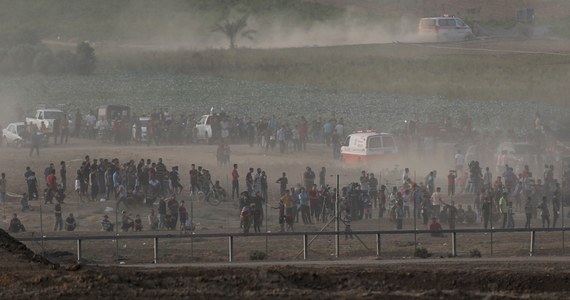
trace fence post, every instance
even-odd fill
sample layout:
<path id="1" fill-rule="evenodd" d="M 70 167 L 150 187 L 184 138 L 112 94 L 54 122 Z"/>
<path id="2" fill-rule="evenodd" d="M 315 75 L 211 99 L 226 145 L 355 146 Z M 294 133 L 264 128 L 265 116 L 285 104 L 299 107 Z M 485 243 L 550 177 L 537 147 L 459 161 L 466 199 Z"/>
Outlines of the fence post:
<path id="1" fill-rule="evenodd" d="M 158 263 L 158 251 L 159 247 L 158 243 L 158 237 L 154 237 L 153 250 L 153 263 L 156 264 Z"/>
<path id="2" fill-rule="evenodd" d="M 307 260 L 308 258 L 308 239 L 307 234 L 304 234 L 303 237 L 303 256 L 304 260 Z"/>
<path id="3" fill-rule="evenodd" d="M 228 256 L 229 262 L 233 262 L 233 237 L 231 234 L 229 237 L 228 252 L 229 258 Z"/>
<path id="4" fill-rule="evenodd" d="M 381 237 L 379 233 L 377 234 L 376 235 L 376 253 L 377 257 L 379 257 L 381 253 Z"/>
<path id="5" fill-rule="evenodd" d="M 82 241 L 83 240 L 79 239 L 77 241 L 77 263 L 81 263 L 82 257 Z"/>
<path id="6" fill-rule="evenodd" d="M 452 248 L 452 256 L 455 257 L 457 256 L 457 252 L 456 237 L 456 233 L 454 230 L 451 235 L 452 242 L 451 240 Z"/>
<path id="7" fill-rule="evenodd" d="M 535 235 L 535 231 L 534 230 L 532 231 L 531 232 L 530 247 L 529 252 L 529 256 L 533 256 L 534 254 Z"/>

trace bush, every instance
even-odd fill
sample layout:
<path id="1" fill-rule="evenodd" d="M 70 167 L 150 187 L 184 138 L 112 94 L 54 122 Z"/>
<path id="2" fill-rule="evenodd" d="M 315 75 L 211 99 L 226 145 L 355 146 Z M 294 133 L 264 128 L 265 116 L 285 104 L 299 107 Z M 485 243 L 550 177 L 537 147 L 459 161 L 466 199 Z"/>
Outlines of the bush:
<path id="1" fill-rule="evenodd" d="M 428 252 L 428 250 L 427 249 L 423 247 L 418 247 L 420 248 L 416 248 L 414 256 L 417 257 L 424 258 L 428 258 L 432 256 L 432 254 Z"/>
<path id="2" fill-rule="evenodd" d="M 93 73 L 96 67 L 96 62 L 95 51 L 93 47 L 87 42 L 81 42 L 77 44 L 76 51 L 76 58 L 75 65 L 77 73 L 83 75 L 89 75 Z"/>
<path id="3" fill-rule="evenodd" d="M 264 252 L 255 250 L 255 251 L 250 252 L 250 254 L 249 256 L 251 261 L 260 260 L 265 260 L 266 258 L 266 253 Z"/>
<path id="4" fill-rule="evenodd" d="M 482 256 L 480 251 L 476 248 L 470 251 L 470 257 L 473 258 L 481 258 Z"/>

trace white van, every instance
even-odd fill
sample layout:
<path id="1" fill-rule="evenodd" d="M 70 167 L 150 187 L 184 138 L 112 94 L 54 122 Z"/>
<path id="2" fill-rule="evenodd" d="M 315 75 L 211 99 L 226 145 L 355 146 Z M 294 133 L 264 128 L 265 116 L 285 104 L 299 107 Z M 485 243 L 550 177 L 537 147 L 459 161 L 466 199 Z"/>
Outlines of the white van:
<path id="1" fill-rule="evenodd" d="M 371 130 L 365 131 L 357 131 L 349 135 L 341 148 L 341 153 L 345 162 L 349 164 L 354 163 L 365 163 L 374 160 L 383 159 L 391 159 L 396 158 L 398 154 L 398 150 L 395 137 L 393 135 L 386 133 L 378 133 Z"/>
<path id="2" fill-rule="evenodd" d="M 419 33 L 421 37 L 432 38 L 438 41 L 448 41 L 465 40 L 473 38 L 473 33 L 471 29 L 461 18 L 445 16 L 443 17 L 422 18 L 419 23 Z"/>

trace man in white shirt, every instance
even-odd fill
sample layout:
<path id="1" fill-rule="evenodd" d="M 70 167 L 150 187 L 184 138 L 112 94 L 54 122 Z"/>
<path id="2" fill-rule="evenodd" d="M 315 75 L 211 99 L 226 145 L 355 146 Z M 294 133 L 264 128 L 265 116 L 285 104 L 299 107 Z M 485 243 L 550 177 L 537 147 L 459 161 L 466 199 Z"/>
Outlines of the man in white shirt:
<path id="1" fill-rule="evenodd" d="M 459 149 L 455 155 L 455 164 L 456 168 L 455 169 L 457 174 L 463 174 L 463 169 L 465 158 L 465 157 L 461 152 Z"/>
<path id="2" fill-rule="evenodd" d="M 437 187 L 435 192 L 432 195 L 430 201 L 431 199 L 432 208 L 431 206 L 432 217 L 439 217 L 441 205 L 443 204 L 443 202 L 441 194 L 441 188 Z"/>

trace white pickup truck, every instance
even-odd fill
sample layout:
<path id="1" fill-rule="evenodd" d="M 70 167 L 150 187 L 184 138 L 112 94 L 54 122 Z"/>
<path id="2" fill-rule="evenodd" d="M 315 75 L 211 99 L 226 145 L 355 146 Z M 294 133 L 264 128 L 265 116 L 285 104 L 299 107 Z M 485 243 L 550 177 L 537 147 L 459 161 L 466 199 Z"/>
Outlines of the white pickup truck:
<path id="1" fill-rule="evenodd" d="M 53 124 L 55 119 L 66 118 L 66 114 L 61 110 L 57 109 L 37 109 L 32 117 L 26 117 L 26 123 L 30 123 L 36 125 L 38 129 L 41 129 L 41 124 L 44 123 L 47 129 L 47 133 L 50 134 L 53 132 Z"/>
<path id="2" fill-rule="evenodd" d="M 212 130 L 211 123 L 213 115 L 209 114 L 211 115 L 203 115 L 196 124 L 196 138 L 199 140 L 204 140 L 209 143 L 210 140 L 209 140 L 212 136 Z"/>

